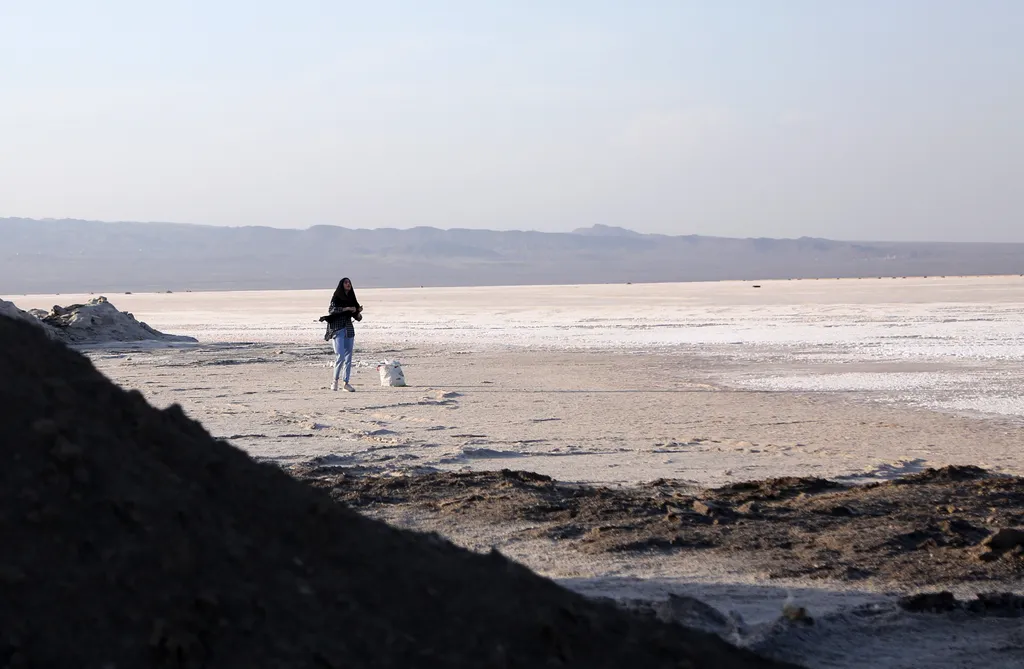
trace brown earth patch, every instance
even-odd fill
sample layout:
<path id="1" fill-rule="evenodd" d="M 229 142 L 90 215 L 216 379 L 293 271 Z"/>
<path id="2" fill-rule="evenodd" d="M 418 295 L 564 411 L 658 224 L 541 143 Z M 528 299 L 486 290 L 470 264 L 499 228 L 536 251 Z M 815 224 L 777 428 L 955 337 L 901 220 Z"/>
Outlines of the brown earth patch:
<path id="1" fill-rule="evenodd" d="M 1024 577 L 1024 533 L 1015 529 L 1024 526 L 1024 479 L 993 474 L 976 467 L 944 467 L 888 482 L 857 486 L 810 478 L 782 478 L 740 483 L 703 491 L 676 481 L 662 480 L 626 489 L 563 484 L 538 474 L 510 470 L 467 473 L 434 473 L 410 476 L 365 476 L 337 467 L 296 466 L 292 473 L 355 509 L 397 505 L 499 525 L 511 519 L 541 524 L 534 534 L 560 540 L 586 553 L 637 551 L 699 551 L 742 558 L 771 577 L 829 578 L 849 581 L 873 579 L 906 588 L 970 581 L 998 581 Z"/>

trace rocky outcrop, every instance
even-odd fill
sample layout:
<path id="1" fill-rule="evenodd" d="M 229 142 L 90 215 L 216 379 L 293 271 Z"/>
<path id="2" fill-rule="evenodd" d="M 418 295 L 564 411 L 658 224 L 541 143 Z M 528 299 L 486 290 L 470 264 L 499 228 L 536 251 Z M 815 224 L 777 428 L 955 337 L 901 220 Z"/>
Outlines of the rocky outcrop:
<path id="1" fill-rule="evenodd" d="M 154 341 L 172 343 L 197 342 L 191 337 L 165 334 L 136 319 L 132 313 L 118 311 L 105 297 L 101 296 L 90 300 L 84 304 L 75 304 L 65 307 L 55 305 L 49 313 L 44 314 L 36 309 L 32 313 L 19 310 L 13 303 L 3 302 L 0 306 L 3 314 L 40 325 L 51 337 L 71 345 L 81 345 Z"/>

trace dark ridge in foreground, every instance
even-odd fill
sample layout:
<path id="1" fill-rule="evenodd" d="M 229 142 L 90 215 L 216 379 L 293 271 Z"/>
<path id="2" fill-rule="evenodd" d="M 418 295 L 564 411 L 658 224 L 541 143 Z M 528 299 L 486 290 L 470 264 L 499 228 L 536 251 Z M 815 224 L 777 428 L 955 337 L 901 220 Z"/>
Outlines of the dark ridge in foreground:
<path id="1" fill-rule="evenodd" d="M 479 556 L 438 538 L 396 529 L 354 513 L 274 467 L 256 463 L 240 451 L 214 439 L 176 406 L 161 412 L 149 406 L 138 392 L 125 392 L 103 377 L 86 358 L 53 341 L 31 325 L 0 317 L 0 408 L 5 429 L 0 457 L 0 666 L 13 668 L 268 667 L 474 667 L 783 667 L 736 648 L 712 635 L 648 619 L 578 596 L 495 553 Z"/>

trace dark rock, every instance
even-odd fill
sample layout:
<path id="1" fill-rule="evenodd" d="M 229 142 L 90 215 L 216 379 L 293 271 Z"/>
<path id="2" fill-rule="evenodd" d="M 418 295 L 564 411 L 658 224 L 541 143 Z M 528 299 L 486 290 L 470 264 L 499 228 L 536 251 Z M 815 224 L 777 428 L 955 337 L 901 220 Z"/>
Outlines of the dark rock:
<path id="1" fill-rule="evenodd" d="M 901 608 L 911 612 L 943 612 L 955 610 L 960 606 L 953 594 L 946 591 L 935 593 L 921 593 L 900 598 L 898 603 Z"/>
<path id="2" fill-rule="evenodd" d="M 759 514 L 763 511 L 763 506 L 757 502 L 753 501 L 749 501 L 736 508 L 739 513 L 750 515 L 753 514 Z"/>
<path id="3" fill-rule="evenodd" d="M 847 487 L 842 484 L 824 479 L 809 477 L 782 477 L 766 479 L 759 481 L 745 481 L 727 485 L 715 490 L 717 494 L 734 498 L 739 497 L 745 499 L 773 500 L 794 498 L 801 494 L 813 495 L 819 493 L 843 489 Z"/>
<path id="4" fill-rule="evenodd" d="M 783 618 L 791 622 L 809 625 L 813 624 L 814 620 L 809 614 L 806 608 L 787 601 L 783 607 L 782 612 Z"/>
<path id="5" fill-rule="evenodd" d="M 938 523 L 939 528 L 945 533 L 951 535 L 955 535 L 970 539 L 976 538 L 976 540 L 982 539 L 988 533 L 985 529 L 978 527 L 963 519 L 952 519 L 950 520 L 943 520 Z"/>
<path id="6" fill-rule="evenodd" d="M 967 602 L 958 601 L 951 593 L 945 591 L 937 593 L 924 593 L 899 599 L 899 605 L 906 610 L 914 612 L 946 612 L 956 610 L 962 610 L 968 613 L 985 616 L 1018 618 L 1024 616 L 1024 596 L 1008 592 L 996 592 L 980 593 L 976 595 L 975 599 Z"/>
<path id="7" fill-rule="evenodd" d="M 948 466 L 940 468 L 929 468 L 922 472 L 898 479 L 893 483 L 900 484 L 916 484 L 938 482 L 960 482 L 988 478 L 994 475 L 982 468 L 970 465 L 964 466 Z"/>
<path id="8" fill-rule="evenodd" d="M 1024 596 L 1009 592 L 993 593 L 977 593 L 975 600 L 965 603 L 964 608 L 969 612 L 1000 617 L 1024 617 Z"/>
<path id="9" fill-rule="evenodd" d="M 692 504 L 692 509 L 697 513 L 704 516 L 717 518 L 731 513 L 731 510 L 714 502 L 703 500 L 695 500 Z"/>
<path id="10" fill-rule="evenodd" d="M 502 469 L 499 474 L 503 479 L 521 482 L 544 482 L 542 483 L 552 482 L 553 479 L 549 476 L 533 472 L 517 470 Z"/>
<path id="11" fill-rule="evenodd" d="M 1004 528 L 995 532 L 983 541 L 982 545 L 994 551 L 1001 551 L 1010 550 L 1018 546 L 1024 546 L 1024 529 L 1010 528 Z"/>

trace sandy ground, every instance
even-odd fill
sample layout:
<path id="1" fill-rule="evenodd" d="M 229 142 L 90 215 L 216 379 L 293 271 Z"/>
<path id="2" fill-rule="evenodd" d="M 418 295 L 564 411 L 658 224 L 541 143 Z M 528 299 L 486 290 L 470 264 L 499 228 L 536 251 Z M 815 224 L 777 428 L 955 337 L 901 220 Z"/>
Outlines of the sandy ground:
<path id="1" fill-rule="evenodd" d="M 157 406 L 179 403 L 211 432 L 258 457 L 288 464 L 338 465 L 369 474 L 512 469 L 542 473 L 563 481 L 627 486 L 665 477 L 703 486 L 780 476 L 814 476 L 855 483 L 886 480 L 943 465 L 974 465 L 1001 473 L 1024 474 L 1024 401 L 1019 394 L 1024 371 L 1024 278 L 997 278 L 780 282 L 634 286 L 359 291 L 368 316 L 359 329 L 352 393 L 329 391 L 331 355 L 317 322 L 327 292 L 140 295 L 108 296 L 114 304 L 163 331 L 199 337 L 198 347 L 88 350 L 100 370 L 125 387 L 138 388 Z M 748 623 L 769 624 L 791 593 L 824 621 L 812 630 L 772 633 L 766 647 L 814 667 L 912 666 L 959 667 L 1024 667 L 1024 627 L 1019 620 L 894 613 L 892 592 L 881 586 L 801 579 L 764 580 L 744 559 L 710 561 L 698 552 L 587 554 L 530 534 L 530 522 L 485 523 L 398 507 L 371 512 L 403 526 L 440 532 L 464 545 L 485 551 L 493 546 L 536 570 L 591 595 L 650 598 L 675 593 L 700 597 L 724 611 L 734 608 Z M 374 365 L 386 358 L 401 359 L 410 388 L 381 388 Z M 74 302 L 74 296 L 6 296 L 25 309 Z M 993 587 L 1022 591 L 1020 581 L 962 586 L 963 593 Z"/>
<path id="2" fill-rule="evenodd" d="M 532 352 L 602 351 L 683 356 L 714 361 L 721 385 L 764 391 L 839 393 L 862 400 L 941 410 L 948 413 L 1009 418 L 1024 426 L 1024 308 L 1024 277 L 998 277 L 747 282 L 684 284 L 365 290 L 358 291 L 365 308 L 357 342 L 362 361 L 374 361 L 385 349 L 418 349 L 403 361 L 418 363 L 419 350 L 449 354 L 527 350 Z M 194 337 L 204 343 L 259 343 L 322 347 L 322 324 L 317 322 L 330 296 L 330 290 L 111 295 L 112 303 L 161 331 Z M 87 301 L 89 295 L 7 296 L 24 309 Z M 607 379 L 608 386 L 644 390 L 658 381 L 627 372 L 625 376 Z M 420 386 L 439 385 L 444 380 L 418 374 L 413 382 Z"/>
<path id="3" fill-rule="evenodd" d="M 1020 428 L 1000 420 L 980 420 L 899 406 L 866 404 L 842 395 L 732 390 L 711 382 L 717 367 L 706 360 L 681 356 L 614 352 L 486 352 L 452 355 L 422 347 L 385 351 L 364 350 L 352 377 L 356 393 L 329 392 L 330 360 L 326 347 L 222 346 L 172 350 L 93 353 L 99 368 L 124 386 L 140 389 L 157 406 L 179 403 L 212 432 L 258 457 L 289 462 L 323 458 L 334 464 L 375 468 L 524 469 L 565 481 L 625 483 L 675 477 L 706 485 L 777 476 L 814 476 L 844 479 L 882 479 L 950 464 L 971 464 L 1006 473 L 1024 473 Z M 409 388 L 382 388 L 372 360 L 395 355 L 403 359 Z"/>

